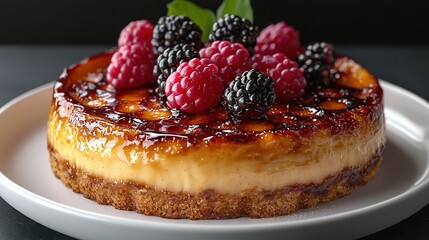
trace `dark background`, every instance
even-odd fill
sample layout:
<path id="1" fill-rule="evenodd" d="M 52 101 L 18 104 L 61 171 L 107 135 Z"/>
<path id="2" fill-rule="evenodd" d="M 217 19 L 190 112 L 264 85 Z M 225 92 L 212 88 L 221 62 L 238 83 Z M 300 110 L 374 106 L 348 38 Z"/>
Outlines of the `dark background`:
<path id="1" fill-rule="evenodd" d="M 253 0 L 252 4 L 254 9 L 255 23 L 262 26 L 283 20 L 300 31 L 302 42 L 306 43 L 318 41 L 327 41 L 339 44 L 429 44 L 429 1 L 421 0 L 353 0 L 349 1 L 339 0 L 292 0 L 285 1 L 263 0 Z M 166 3 L 171 2 L 166 0 L 155 1 L 139 0 L 109 0 L 99 1 L 77 0 L 64 1 L 48 0 L 0 0 L 0 44 L 115 44 L 120 31 L 129 21 L 144 18 L 155 22 L 161 16 L 166 14 Z M 215 10 L 222 0 L 194 0 L 198 5 Z"/>
<path id="2" fill-rule="evenodd" d="M 165 15 L 167 0 L 156 1 L 138 0 L 110 0 L 100 1 L 78 0 L 0 0 L 0 107 L 19 94 L 38 86 L 57 79 L 64 67 L 116 44 L 120 30 L 130 21 L 144 18 L 155 22 L 161 15 Z M 284 1 L 264 0 L 252 0 L 256 24 L 263 26 L 283 20 L 298 29 L 303 43 L 319 41 L 328 41 L 337 44 L 338 52 L 355 58 L 377 76 L 407 89 L 428 100 L 429 32 L 429 0 L 390 0 L 348 0 L 288 0 Z M 8 205 L 0 197 L 0 239 L 48 239 L 67 240 L 72 238 L 51 230 L 29 219 Z M 429 205 L 417 213 L 398 224 L 365 238 L 369 240 L 388 239 L 426 239 L 429 232 Z M 194 0 L 198 5 L 215 10 L 222 0 Z M 54 46 L 50 44 L 81 44 L 69 46 Z"/>

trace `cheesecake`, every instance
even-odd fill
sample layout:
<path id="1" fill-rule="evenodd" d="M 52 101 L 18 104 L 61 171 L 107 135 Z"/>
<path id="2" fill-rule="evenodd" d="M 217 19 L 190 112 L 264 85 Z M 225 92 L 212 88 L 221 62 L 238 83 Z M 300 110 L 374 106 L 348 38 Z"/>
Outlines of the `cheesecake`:
<path id="1" fill-rule="evenodd" d="M 339 76 L 333 84 L 307 87 L 302 97 L 287 103 L 276 102 L 266 113 L 264 118 L 235 121 L 221 104 L 203 113 L 184 113 L 168 107 L 156 93 L 157 84 L 153 83 L 132 89 L 116 89 L 106 81 L 106 71 L 115 50 L 111 50 L 88 58 L 66 69 L 54 84 L 52 102 L 49 115 L 47 140 L 50 162 L 54 175 L 75 192 L 102 204 L 111 205 L 118 209 L 135 211 L 147 215 L 178 219 L 224 219 L 244 217 L 261 218 L 285 215 L 350 194 L 357 186 L 365 184 L 378 173 L 383 159 L 383 151 L 386 143 L 383 107 L 383 92 L 378 80 L 367 70 L 348 57 L 338 57 L 333 67 Z"/>

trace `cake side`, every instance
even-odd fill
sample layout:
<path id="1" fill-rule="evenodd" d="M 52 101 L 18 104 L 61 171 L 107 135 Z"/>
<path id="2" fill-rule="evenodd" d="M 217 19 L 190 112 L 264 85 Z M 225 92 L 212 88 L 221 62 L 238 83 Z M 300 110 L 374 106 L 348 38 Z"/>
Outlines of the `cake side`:
<path id="1" fill-rule="evenodd" d="M 49 147 L 50 162 L 54 173 L 63 183 L 74 191 L 101 204 L 111 205 L 118 209 L 136 211 L 146 215 L 177 219 L 186 218 L 195 220 L 202 219 L 225 219 L 243 217 L 259 218 L 279 216 L 289 214 L 299 209 L 314 207 L 318 203 L 334 200 L 350 193 L 358 186 L 365 184 L 377 174 L 382 163 L 383 147 L 379 148 L 373 156 L 369 159 L 365 165 L 354 168 L 347 168 L 334 175 L 328 177 L 318 184 L 294 185 L 275 189 L 267 190 L 256 187 L 233 193 L 222 193 L 212 189 L 207 189 L 198 193 L 176 192 L 161 190 L 155 187 L 130 181 L 113 181 L 93 175 L 69 163 L 68 159 L 61 159 L 56 151 Z"/>

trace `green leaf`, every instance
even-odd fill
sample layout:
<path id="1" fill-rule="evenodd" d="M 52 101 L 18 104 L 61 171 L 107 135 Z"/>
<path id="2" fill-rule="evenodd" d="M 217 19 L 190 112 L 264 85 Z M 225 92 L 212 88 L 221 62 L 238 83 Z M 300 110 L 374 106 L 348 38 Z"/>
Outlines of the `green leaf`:
<path id="1" fill-rule="evenodd" d="M 212 31 L 212 27 L 216 19 L 215 14 L 211 10 L 202 8 L 191 2 L 187 0 L 175 0 L 166 6 L 168 7 L 167 15 L 181 16 L 182 15 L 189 17 L 192 21 L 200 27 L 203 33 L 202 40 L 203 42 L 207 42 L 208 36 Z"/>
<path id="2" fill-rule="evenodd" d="M 217 18 L 223 18 L 225 14 L 233 14 L 249 20 L 253 23 L 253 11 L 250 0 L 224 0 L 217 10 Z"/>

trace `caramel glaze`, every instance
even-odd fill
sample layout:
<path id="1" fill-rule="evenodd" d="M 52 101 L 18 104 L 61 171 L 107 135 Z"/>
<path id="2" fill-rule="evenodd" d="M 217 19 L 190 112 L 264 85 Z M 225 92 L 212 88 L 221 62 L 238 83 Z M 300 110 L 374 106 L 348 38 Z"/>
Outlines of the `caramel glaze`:
<path id="1" fill-rule="evenodd" d="M 143 146 L 150 146 L 160 142 L 179 141 L 189 147 L 204 143 L 228 142 L 243 143 L 254 141 L 267 132 L 299 138 L 311 135 L 320 130 L 327 130 L 331 135 L 342 134 L 352 134 L 360 121 L 369 122 L 378 121 L 381 128 L 384 122 L 382 99 L 383 92 L 377 80 L 364 69 L 351 60 L 345 57 L 340 57 L 336 64 L 339 75 L 339 79 L 333 85 L 312 87 L 306 89 L 304 96 L 296 101 L 285 104 L 277 103 L 270 109 L 262 119 L 237 121 L 231 118 L 220 104 L 209 112 L 201 114 L 186 114 L 170 109 L 160 101 L 155 92 L 155 84 L 136 89 L 118 91 L 106 82 L 106 68 L 113 52 L 109 51 L 89 58 L 65 70 L 54 86 L 54 102 L 53 106 L 60 116 L 69 118 L 77 127 L 82 127 L 90 132 L 94 127 L 103 128 L 105 122 L 127 129 L 134 129 L 134 133 L 126 139 L 136 139 L 135 131 Z M 108 128 L 100 131 L 109 132 Z M 88 121 L 88 115 L 93 119 Z M 354 78 L 352 82 L 347 80 Z"/>

